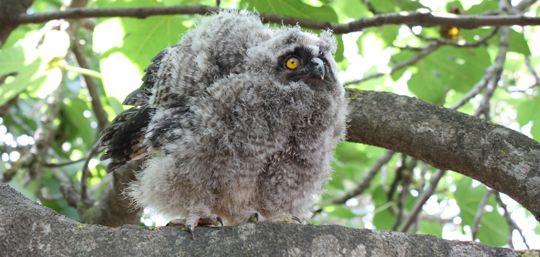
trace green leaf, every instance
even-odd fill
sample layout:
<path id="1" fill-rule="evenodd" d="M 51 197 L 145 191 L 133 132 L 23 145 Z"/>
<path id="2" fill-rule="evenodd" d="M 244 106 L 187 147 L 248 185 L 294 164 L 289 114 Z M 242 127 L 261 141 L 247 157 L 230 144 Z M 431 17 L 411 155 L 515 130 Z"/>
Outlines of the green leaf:
<path id="1" fill-rule="evenodd" d="M 330 216 L 332 216 L 336 218 L 347 219 L 351 219 L 356 217 L 359 215 L 357 215 L 350 209 L 341 205 L 334 205 L 326 207 L 323 209 L 328 212 Z"/>
<path id="2" fill-rule="evenodd" d="M 469 15 L 484 13 L 494 11 L 498 11 L 499 9 L 498 1 L 496 0 L 484 0 L 479 3 L 479 4 L 471 6 L 465 13 Z"/>
<path id="3" fill-rule="evenodd" d="M 372 199 L 375 204 L 375 211 L 373 221 L 373 223 L 377 229 L 387 230 L 391 230 L 396 220 L 395 216 L 390 212 L 389 208 L 391 205 L 391 203 L 388 203 L 386 197 L 386 192 L 382 186 L 377 186 L 372 192 Z"/>
<path id="4" fill-rule="evenodd" d="M 396 38 L 398 34 L 400 27 L 401 26 L 395 25 L 387 25 L 389 26 L 384 26 L 380 28 L 379 29 L 379 34 L 381 38 L 385 42 L 385 46 L 390 46 Z"/>
<path id="5" fill-rule="evenodd" d="M 482 243 L 492 246 L 504 246 L 507 242 L 509 230 L 508 229 L 508 225 L 504 217 L 495 211 L 484 213 L 481 220 L 478 232 L 478 237 Z"/>
<path id="6" fill-rule="evenodd" d="M 511 29 L 509 35 L 509 42 L 508 51 L 513 52 L 519 53 L 528 56 L 532 55 L 531 54 L 527 41 L 525 39 L 524 35 L 521 33 L 516 32 L 515 30 Z"/>
<path id="7" fill-rule="evenodd" d="M 371 1 L 370 1 L 374 7 L 378 12 L 390 12 L 409 11 L 413 11 L 418 9 L 424 7 L 419 1 L 412 0 L 408 1 L 394 0 L 373 0 Z"/>
<path id="8" fill-rule="evenodd" d="M 472 187 L 472 179 L 468 177 L 462 177 L 457 183 L 457 187 L 455 193 L 454 192 L 455 199 L 460 209 L 460 215 L 462 219 L 461 226 L 467 225 L 472 226 L 474 218 L 481 200 L 486 191 L 485 186 Z"/>
<path id="9" fill-rule="evenodd" d="M 244 0 L 240 2 L 240 6 L 248 6 L 248 10 L 255 10 L 262 13 L 268 13 L 314 20 L 329 22 L 338 22 L 339 20 L 335 10 L 329 6 L 325 5 L 318 7 L 307 4 L 299 0 Z M 337 44 L 337 50 L 335 56 L 337 62 L 343 60 L 343 53 L 344 49 L 341 35 L 336 36 Z"/>
<path id="10" fill-rule="evenodd" d="M 4 49 L 0 50 L 0 61 L 0 76 L 5 78 L 4 82 L 0 87 L 0 106 L 16 96 L 26 89 L 29 89 L 39 87 L 44 80 L 46 79 L 37 72 L 43 64 L 42 59 L 40 58 L 36 58 L 28 57 L 22 47 Z"/>
<path id="11" fill-rule="evenodd" d="M 540 141 L 540 112 L 537 111 L 540 110 L 540 96 L 537 96 L 531 99 L 525 99 L 518 105 L 517 110 L 517 118 L 518 122 L 522 127 L 526 125 L 532 121 L 531 134 L 535 140 Z"/>
<path id="12" fill-rule="evenodd" d="M 178 42 L 180 36 L 187 28 L 181 23 L 186 20 L 181 17 L 169 16 L 171 17 L 152 17 L 144 20 L 122 19 L 107 19 L 100 22 L 96 27 L 93 36 L 94 43 L 93 48 L 94 51 L 103 55 L 100 61 L 100 67 L 103 77 L 103 83 L 108 95 L 110 95 L 122 100 L 132 91 L 139 87 L 141 83 L 141 76 L 142 72 L 150 63 L 152 58 L 163 49 Z"/>
<path id="13" fill-rule="evenodd" d="M 74 98 L 76 99 L 65 100 L 62 106 L 62 112 L 66 114 L 66 121 L 69 122 L 69 127 L 65 130 L 68 137 L 80 136 L 87 147 L 91 147 L 93 145 L 95 138 L 95 130 L 91 126 L 91 120 L 84 117 L 83 113 L 90 109 L 87 103 L 79 98 Z"/>
<path id="14" fill-rule="evenodd" d="M 442 237 L 443 226 L 441 223 L 424 220 L 423 219 L 420 223 L 418 234 L 427 234 L 436 236 L 440 238 Z"/>
<path id="15" fill-rule="evenodd" d="M 367 16 L 369 12 L 364 4 L 359 1 L 341 0 L 334 0 L 329 4 L 335 11 L 339 17 L 340 22 L 344 22 L 350 19 L 356 19 Z"/>
<path id="16" fill-rule="evenodd" d="M 444 104 L 446 94 L 448 89 L 443 83 L 441 79 L 442 76 L 439 72 L 427 70 L 429 71 L 420 71 L 412 75 L 412 76 L 408 82 L 408 86 L 409 90 L 413 93 L 419 98 L 425 101 L 439 105 Z"/>
<path id="17" fill-rule="evenodd" d="M 256 10 L 262 13 L 267 13 L 283 15 L 301 18 L 323 21 L 330 22 L 337 22 L 338 18 L 336 13 L 330 6 L 324 5 L 317 7 L 309 5 L 299 0 L 252 0 L 248 1 L 244 0 L 240 2 L 240 6 L 248 5 L 248 10 Z"/>
<path id="18" fill-rule="evenodd" d="M 409 89 L 420 98 L 427 101 L 438 104 L 443 104 L 446 93 L 450 88 L 460 92 L 466 92 L 483 77 L 483 71 L 491 64 L 490 59 L 486 50 L 482 48 L 466 49 L 462 49 L 451 47 L 443 47 L 416 64 L 418 71 L 414 73 L 409 82 Z"/>
<path id="19" fill-rule="evenodd" d="M 367 156 L 364 150 L 365 146 L 362 145 L 357 143 L 349 142 L 340 142 L 337 146 L 335 152 L 336 150 L 336 157 L 339 161 L 344 162 L 358 162 L 362 163 L 366 161 L 367 160 Z"/>

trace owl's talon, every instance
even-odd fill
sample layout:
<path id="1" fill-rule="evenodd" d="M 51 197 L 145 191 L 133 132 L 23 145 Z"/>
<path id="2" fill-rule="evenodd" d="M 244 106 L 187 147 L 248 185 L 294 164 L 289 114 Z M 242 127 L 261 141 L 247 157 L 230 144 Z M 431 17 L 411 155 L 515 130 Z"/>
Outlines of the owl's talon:
<path id="1" fill-rule="evenodd" d="M 197 223 L 196 223 L 198 227 L 223 227 L 223 221 L 221 217 L 217 216 L 216 217 L 200 218 Z"/>
<path id="2" fill-rule="evenodd" d="M 277 215 L 279 216 L 274 216 L 268 219 L 267 218 L 267 222 L 273 223 L 288 224 L 302 224 L 302 220 L 299 218 L 293 215 Z"/>
<path id="3" fill-rule="evenodd" d="M 224 226 L 223 219 L 221 217 L 217 216 L 216 219 L 220 224 L 221 228 L 222 227 Z"/>
<path id="4" fill-rule="evenodd" d="M 257 223 L 259 220 L 259 214 L 257 213 L 252 214 L 248 219 L 247 222 L 252 223 Z"/>
<path id="5" fill-rule="evenodd" d="M 190 235 L 192 240 L 194 240 L 195 239 L 194 234 L 194 226 L 190 224 L 191 225 L 187 225 L 187 229 Z"/>

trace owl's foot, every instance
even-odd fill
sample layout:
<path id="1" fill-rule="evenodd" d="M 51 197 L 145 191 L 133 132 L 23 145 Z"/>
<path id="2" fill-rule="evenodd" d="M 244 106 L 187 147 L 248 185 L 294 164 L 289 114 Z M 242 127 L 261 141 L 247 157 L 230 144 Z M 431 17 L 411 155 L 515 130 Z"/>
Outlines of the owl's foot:
<path id="1" fill-rule="evenodd" d="M 271 217 L 265 220 L 267 222 L 271 223 L 290 224 L 302 224 L 302 220 L 301 220 L 297 217 L 293 215 L 287 214 L 282 214 L 284 215 L 279 215 Z"/>
<path id="2" fill-rule="evenodd" d="M 197 217 L 193 217 L 183 220 L 185 219 L 175 219 L 170 221 L 166 226 L 171 226 L 178 227 L 183 230 L 187 230 L 190 234 L 192 239 L 194 239 L 194 233 L 195 227 L 223 227 L 223 221 L 221 217 L 217 216 L 213 217 L 207 217 L 203 218 Z"/>

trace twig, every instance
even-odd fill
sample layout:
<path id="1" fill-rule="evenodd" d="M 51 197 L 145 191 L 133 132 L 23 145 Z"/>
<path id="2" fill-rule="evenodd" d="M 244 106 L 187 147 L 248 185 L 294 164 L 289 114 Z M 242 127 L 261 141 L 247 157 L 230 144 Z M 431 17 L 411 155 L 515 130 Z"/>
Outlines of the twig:
<path id="1" fill-rule="evenodd" d="M 531 88 L 536 86 L 540 86 L 540 78 L 538 74 L 535 70 L 535 69 L 532 64 L 530 58 L 531 57 L 526 55 L 524 56 L 525 60 L 525 63 L 529 71 L 534 78 L 535 79 L 535 83 L 531 86 Z"/>
<path id="2" fill-rule="evenodd" d="M 450 107 L 450 109 L 456 110 L 463 106 L 464 105 L 474 97 L 482 90 L 487 86 L 490 79 L 493 75 L 491 74 L 494 72 L 494 68 L 491 66 L 486 69 L 486 70 L 484 75 L 481 80 L 474 85 L 465 95 L 464 97 Z"/>
<path id="3" fill-rule="evenodd" d="M 362 2 L 371 13 L 375 15 L 379 14 L 379 10 L 378 12 L 375 7 L 373 5 L 369 0 L 363 0 Z"/>
<path id="4" fill-rule="evenodd" d="M 436 39 L 431 39 L 421 38 L 432 42 L 427 46 L 422 48 L 402 47 L 404 51 L 405 50 L 417 51 L 419 53 L 410 59 L 399 63 L 393 66 L 390 70 L 390 72 L 384 73 L 385 72 L 380 72 L 372 74 L 360 79 L 347 82 L 344 83 L 344 86 L 360 83 L 386 75 L 390 75 L 399 70 L 406 67 L 414 64 L 427 56 L 436 50 L 440 47 L 444 45 L 449 45 L 459 47 L 478 47 L 482 45 L 485 45 L 487 41 L 497 34 L 498 28 L 495 28 L 487 35 L 480 39 L 476 41 L 472 42 L 459 43 L 448 40 Z M 412 33 L 420 38 L 422 36 Z"/>
<path id="5" fill-rule="evenodd" d="M 496 200 L 503 210 L 504 212 L 504 216 L 509 226 L 509 236 L 508 240 L 509 244 L 513 248 L 512 238 L 512 234 L 513 230 L 517 230 L 525 245 L 527 249 L 531 249 L 530 248 L 523 233 L 521 229 L 515 222 L 511 217 L 506 204 L 503 202 L 500 196 L 500 193 L 495 191 L 495 196 Z"/>
<path id="6" fill-rule="evenodd" d="M 81 190 L 81 202 L 84 206 L 89 204 L 88 197 L 87 182 L 89 175 L 89 163 L 94 155 L 98 153 L 99 147 L 99 142 L 92 147 L 92 148 L 90 152 L 86 158 L 82 168 L 81 182 L 80 180 L 81 186 L 80 184 Z"/>
<path id="7" fill-rule="evenodd" d="M 55 168 L 60 167 L 67 166 L 78 163 L 85 160 L 86 158 L 87 157 L 76 160 L 72 160 L 64 162 L 56 163 L 44 163 L 43 166 L 46 167 L 51 168 Z"/>
<path id="8" fill-rule="evenodd" d="M 412 224 L 414 224 L 423 206 L 435 191 L 436 188 L 440 180 L 446 172 L 443 170 L 437 170 L 432 179 L 428 188 L 424 191 L 422 195 L 420 195 L 411 212 L 407 218 L 405 224 L 401 227 L 400 231 L 407 232 Z"/>
<path id="9" fill-rule="evenodd" d="M 538 1 L 536 0 L 522 0 L 521 2 L 517 4 L 514 8 L 514 10 L 520 13 L 522 13 L 524 12 L 531 6 Z"/>
<path id="10" fill-rule="evenodd" d="M 73 183 L 73 181 L 60 170 L 58 169 L 52 169 L 53 174 L 54 174 L 58 181 L 60 181 L 60 190 L 64 198 L 70 207 L 76 208 L 79 201 L 79 196 L 77 191 Z"/>
<path id="11" fill-rule="evenodd" d="M 473 48 L 488 44 L 486 43 L 497 34 L 499 27 L 496 27 L 490 31 L 487 35 L 475 41 L 470 42 L 464 41 L 455 41 L 442 38 L 434 38 L 426 37 L 420 34 L 415 33 L 413 32 L 411 27 L 410 29 L 411 33 L 415 36 L 423 40 L 428 41 L 434 41 L 438 42 L 443 45 L 448 45 L 458 47 L 469 48 Z"/>
<path id="12" fill-rule="evenodd" d="M 521 15 L 490 16 L 486 15 L 464 15 L 436 14 L 423 12 L 401 13 L 380 14 L 372 17 L 361 18 L 351 22 L 343 24 L 332 23 L 291 17 L 266 14 L 260 14 L 264 21 L 274 23 L 289 25 L 299 25 L 306 28 L 319 29 L 330 29 L 339 34 L 360 31 L 368 27 L 381 26 L 387 24 L 403 24 L 412 26 L 417 25 L 426 27 L 431 26 L 454 26 L 462 28 L 474 28 L 484 26 L 507 26 L 518 25 L 523 26 L 536 25 L 540 25 L 540 17 L 533 17 Z M 105 17 L 123 17 L 144 18 L 159 15 L 198 14 L 207 15 L 221 10 L 216 7 L 200 5 L 195 6 L 172 6 L 152 7 L 130 8 L 76 8 L 58 11 L 30 14 L 23 14 L 12 20 L 13 24 L 40 23 L 55 19 L 75 19 Z"/>
<path id="13" fill-rule="evenodd" d="M 509 27 L 501 27 L 500 30 L 500 37 L 499 50 L 494 64 L 490 67 L 493 71 L 485 75 L 490 75 L 488 85 L 488 89 L 485 93 L 483 98 L 478 108 L 475 113 L 475 115 L 484 114 L 487 118 L 489 115 L 489 102 L 495 91 L 502 74 L 504 63 L 506 58 L 506 54 L 508 49 L 509 31 Z"/>
<path id="14" fill-rule="evenodd" d="M 364 77 L 360 79 L 356 80 L 349 81 L 344 83 L 344 87 L 353 84 L 357 84 L 386 75 L 390 75 L 400 70 L 401 69 L 416 63 L 429 55 L 439 48 L 441 44 L 437 42 L 432 42 L 427 46 L 423 48 L 419 51 L 417 55 L 407 60 L 398 63 L 391 68 L 389 72 L 378 72 Z"/>
<path id="15" fill-rule="evenodd" d="M 472 240 L 474 241 L 477 237 L 479 227 L 481 220 L 482 217 L 485 211 L 485 207 L 491 194 L 493 191 L 489 189 L 488 189 L 484 195 L 480 202 L 476 213 L 474 217 L 473 223 L 471 228 L 472 234 Z"/>
<path id="16" fill-rule="evenodd" d="M 98 126 L 99 132 L 106 127 L 108 123 L 107 113 L 106 113 L 100 100 L 98 86 L 92 78 L 86 74 L 82 74 L 91 99 L 92 108 L 97 120 Z M 76 39 L 75 33 L 73 33 L 72 47 L 71 48 L 73 52 L 80 67 L 87 70 L 90 70 L 90 66 L 84 55 L 80 46 Z"/>
<path id="17" fill-rule="evenodd" d="M 395 152 L 390 150 L 387 150 L 368 171 L 364 177 L 363 177 L 362 181 L 356 188 L 342 196 L 331 201 L 331 204 L 344 204 L 348 200 L 353 198 L 363 193 L 369 187 L 371 182 L 379 170 L 386 164 L 390 161 L 393 156 Z M 317 209 L 314 213 L 314 215 L 320 213 L 323 209 Z"/>
<path id="18" fill-rule="evenodd" d="M 394 178 L 386 194 L 387 202 L 393 201 L 393 197 L 395 192 L 396 191 L 400 181 L 402 180 L 403 175 L 403 171 L 406 167 L 406 160 L 407 156 L 405 154 L 401 154 L 401 162 L 399 166 L 396 169 Z"/>
<path id="19" fill-rule="evenodd" d="M 405 163 L 404 169 L 401 170 L 401 186 L 399 196 L 397 203 L 398 213 L 397 211 L 396 220 L 392 228 L 394 231 L 398 229 L 402 222 L 405 204 L 406 199 L 409 195 L 409 190 L 412 179 L 412 174 L 417 162 L 417 161 L 414 157 L 409 164 Z"/>

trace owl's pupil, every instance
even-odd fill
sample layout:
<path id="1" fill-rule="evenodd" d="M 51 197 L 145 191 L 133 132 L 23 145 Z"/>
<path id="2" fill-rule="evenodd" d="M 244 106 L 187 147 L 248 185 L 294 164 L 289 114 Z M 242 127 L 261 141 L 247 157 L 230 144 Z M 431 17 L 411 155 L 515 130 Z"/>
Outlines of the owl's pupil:
<path id="1" fill-rule="evenodd" d="M 296 69 L 299 65 L 299 61 L 296 57 L 292 57 L 287 60 L 286 65 L 287 68 L 293 70 L 291 69 Z"/>

